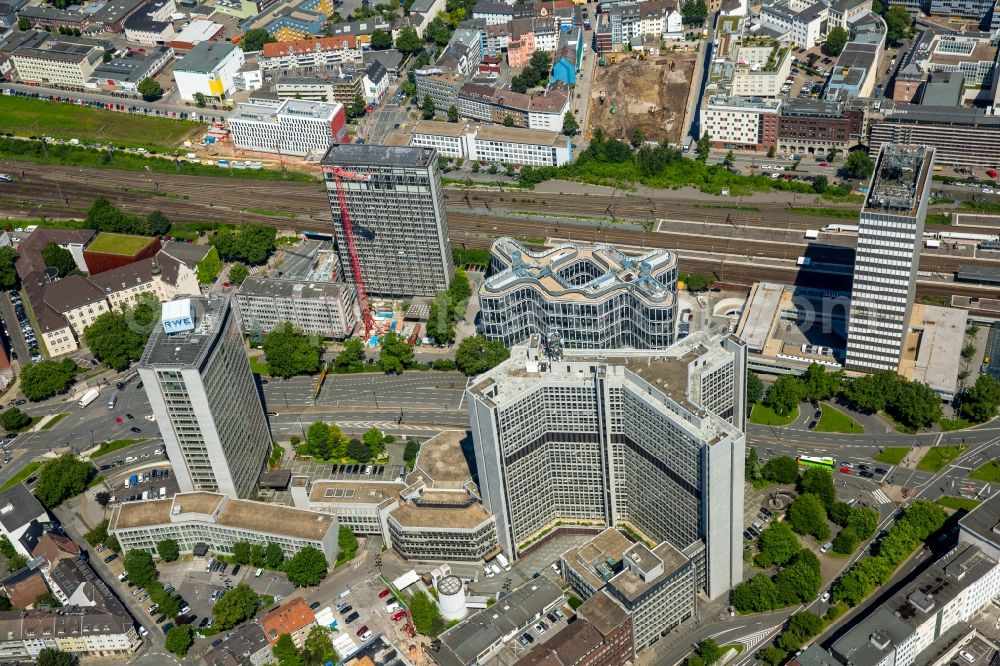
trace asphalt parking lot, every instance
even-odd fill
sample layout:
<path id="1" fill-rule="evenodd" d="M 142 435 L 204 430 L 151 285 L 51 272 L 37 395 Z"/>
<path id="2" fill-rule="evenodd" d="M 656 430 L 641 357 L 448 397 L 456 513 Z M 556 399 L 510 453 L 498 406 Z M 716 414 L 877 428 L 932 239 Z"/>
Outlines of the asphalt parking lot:
<path id="1" fill-rule="evenodd" d="M 386 605 L 395 601 L 391 594 L 381 599 L 378 595 L 387 588 L 379 577 L 372 577 L 354 585 L 339 596 L 315 609 L 315 613 L 322 615 L 325 608 L 329 608 L 337 627 L 358 646 L 363 642 L 360 637 L 366 627 L 373 635 L 384 634 L 391 643 L 399 644 L 406 639 L 403 629 L 406 623 L 403 619 L 394 622 L 386 609 Z M 346 617 L 355 612 L 360 616 L 349 624 L 345 624 Z M 342 612 L 337 610 L 336 605 L 345 601 L 349 607 Z M 417 588 L 411 587 L 405 591 L 411 593 Z"/>

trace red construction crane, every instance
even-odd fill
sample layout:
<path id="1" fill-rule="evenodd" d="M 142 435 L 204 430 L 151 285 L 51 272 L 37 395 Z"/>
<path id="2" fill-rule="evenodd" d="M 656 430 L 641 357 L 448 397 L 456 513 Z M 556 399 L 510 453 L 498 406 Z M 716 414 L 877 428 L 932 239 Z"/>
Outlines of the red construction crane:
<path id="1" fill-rule="evenodd" d="M 349 171 L 340 167 L 333 166 L 331 167 L 324 167 L 324 171 L 332 175 L 335 181 L 345 238 L 347 242 L 352 271 L 356 288 L 358 302 L 364 327 L 366 339 L 378 332 L 378 328 L 369 306 L 358 254 L 354 238 L 353 230 L 349 215 L 347 202 L 343 184 L 344 179 L 359 181 L 367 181 L 371 179 L 370 174 L 361 174 Z"/>

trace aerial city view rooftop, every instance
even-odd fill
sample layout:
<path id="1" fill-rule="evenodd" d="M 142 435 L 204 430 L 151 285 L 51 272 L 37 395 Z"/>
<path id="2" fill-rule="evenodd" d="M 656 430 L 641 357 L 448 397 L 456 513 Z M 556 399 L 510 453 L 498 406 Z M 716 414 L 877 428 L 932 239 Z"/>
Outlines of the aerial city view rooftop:
<path id="1" fill-rule="evenodd" d="M 999 666 L 1000 655 L 1000 5 L 990 0 L 0 0 L 0 665 L 408 666 Z"/>

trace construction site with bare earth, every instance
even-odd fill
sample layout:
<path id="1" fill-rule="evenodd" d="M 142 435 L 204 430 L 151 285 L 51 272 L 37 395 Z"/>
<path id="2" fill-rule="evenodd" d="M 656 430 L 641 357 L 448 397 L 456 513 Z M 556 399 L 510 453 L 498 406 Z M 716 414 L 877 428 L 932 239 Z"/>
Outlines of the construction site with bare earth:
<path id="1" fill-rule="evenodd" d="M 637 129 L 641 130 L 645 139 L 658 142 L 679 143 L 682 137 L 688 98 L 697 56 L 696 51 L 684 52 L 679 51 L 656 56 L 650 56 L 632 52 L 607 54 L 606 65 L 597 67 L 591 93 L 589 114 L 590 124 L 589 133 L 599 126 L 607 136 L 629 141 Z"/>

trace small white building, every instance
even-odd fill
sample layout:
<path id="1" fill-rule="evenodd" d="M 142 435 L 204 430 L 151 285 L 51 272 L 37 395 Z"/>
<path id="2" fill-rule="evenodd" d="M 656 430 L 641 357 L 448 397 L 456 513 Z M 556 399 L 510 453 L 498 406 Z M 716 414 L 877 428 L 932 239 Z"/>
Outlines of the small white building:
<path id="1" fill-rule="evenodd" d="M 561 132 L 565 113 L 569 111 L 571 94 L 567 85 L 559 80 L 548 87 L 544 93 L 531 96 L 528 107 L 528 129 L 541 130 L 551 132 Z"/>
<path id="2" fill-rule="evenodd" d="M 760 13 L 761 24 L 765 27 L 780 33 L 788 33 L 792 42 L 802 49 L 809 49 L 815 46 L 823 35 L 823 27 L 829 15 L 829 9 L 826 3 L 818 2 L 797 10 L 790 4 L 777 3 L 762 6 Z"/>
<path id="3" fill-rule="evenodd" d="M 176 11 L 176 6 L 174 0 L 152 0 L 141 9 L 127 18 L 123 25 L 127 42 L 145 45 L 153 45 L 162 44 L 173 39 L 176 33 L 173 22 L 172 16 Z"/>
<path id="4" fill-rule="evenodd" d="M 340 141 L 346 132 L 346 116 L 342 105 L 291 99 L 285 99 L 278 108 L 240 104 L 228 120 L 234 146 L 240 149 L 304 157 L 313 154 L 321 157 L 332 144 Z"/>
<path id="5" fill-rule="evenodd" d="M 391 82 L 391 77 L 388 71 L 382 64 L 377 61 L 372 61 L 365 69 L 363 81 L 365 102 L 369 104 L 377 104 L 381 102 Z"/>
<path id="6" fill-rule="evenodd" d="M 475 126 L 465 121 L 458 123 L 450 123 L 422 120 L 417 123 L 410 137 L 409 146 L 436 148 L 439 154 L 448 157 L 483 161 L 489 163 L 534 166 L 559 166 L 571 161 L 571 143 L 568 137 L 555 132 L 493 125 Z"/>
<path id="7" fill-rule="evenodd" d="M 196 93 L 200 93 L 207 98 L 224 99 L 234 89 L 234 77 L 241 69 L 245 62 L 242 49 L 229 42 L 216 42 L 206 41 L 198 44 L 174 65 L 173 73 L 180 97 L 186 101 L 194 101 Z"/>

